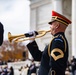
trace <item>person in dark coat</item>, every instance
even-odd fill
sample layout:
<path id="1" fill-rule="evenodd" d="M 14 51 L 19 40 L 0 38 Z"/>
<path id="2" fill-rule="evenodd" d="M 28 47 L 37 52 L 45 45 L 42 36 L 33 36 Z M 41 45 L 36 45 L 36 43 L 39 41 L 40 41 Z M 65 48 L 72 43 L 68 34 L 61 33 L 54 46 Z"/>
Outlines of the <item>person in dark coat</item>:
<path id="1" fill-rule="evenodd" d="M 0 46 L 1 46 L 3 42 L 4 32 L 4 27 L 2 23 L 0 21 Z"/>
<path id="2" fill-rule="evenodd" d="M 10 68 L 10 75 L 14 75 L 14 70 L 12 66 Z"/>
<path id="3" fill-rule="evenodd" d="M 32 62 L 30 66 L 29 67 L 29 75 L 31 75 L 33 73 L 37 74 L 36 73 L 36 65 L 33 59 Z"/>
<path id="4" fill-rule="evenodd" d="M 36 39 L 31 40 L 33 41 L 28 44 L 27 45 L 28 50 L 29 50 L 33 57 L 35 61 L 40 61 L 41 63 L 39 69 L 38 75 L 65 75 L 65 71 L 67 66 L 68 58 L 68 49 L 69 51 L 68 46 L 68 42 L 65 36 L 65 31 L 68 25 L 71 24 L 71 21 L 64 16 L 55 11 L 52 11 L 52 18 L 50 22 L 49 23 L 50 27 L 50 31 L 53 36 L 53 38 L 50 42 L 50 44 L 48 44 L 45 48 L 43 52 L 42 53 L 40 49 L 39 51 L 39 48 L 35 40 Z M 32 37 L 35 38 L 36 34 L 33 32 L 34 36 Z"/>
<path id="5" fill-rule="evenodd" d="M 75 75 L 76 69 L 76 58 L 73 56 L 71 60 L 71 66 L 72 70 L 70 71 L 72 71 L 72 75 Z"/>

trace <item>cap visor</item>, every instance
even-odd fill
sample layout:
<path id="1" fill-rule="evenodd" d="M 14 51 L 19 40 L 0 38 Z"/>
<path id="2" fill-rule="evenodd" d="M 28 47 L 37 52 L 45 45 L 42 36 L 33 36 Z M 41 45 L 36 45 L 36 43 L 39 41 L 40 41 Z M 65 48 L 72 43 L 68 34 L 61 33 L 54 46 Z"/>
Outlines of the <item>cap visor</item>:
<path id="1" fill-rule="evenodd" d="M 51 24 L 57 20 L 53 20 L 49 22 L 47 23 L 50 24 Z"/>

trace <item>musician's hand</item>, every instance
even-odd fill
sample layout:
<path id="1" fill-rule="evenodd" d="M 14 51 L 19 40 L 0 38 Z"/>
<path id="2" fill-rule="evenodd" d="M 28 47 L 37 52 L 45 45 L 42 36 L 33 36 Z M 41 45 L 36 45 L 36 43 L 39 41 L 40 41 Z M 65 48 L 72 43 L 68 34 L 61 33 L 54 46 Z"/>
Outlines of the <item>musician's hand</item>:
<path id="1" fill-rule="evenodd" d="M 39 34 L 38 33 L 37 31 L 32 31 L 24 34 L 26 38 L 27 37 L 33 37 L 35 34 L 35 36 Z"/>
<path id="2" fill-rule="evenodd" d="M 36 31 L 33 31 L 29 32 L 29 35 L 33 35 L 29 37 L 30 39 L 30 43 L 34 41 L 37 34 L 37 32 Z"/>

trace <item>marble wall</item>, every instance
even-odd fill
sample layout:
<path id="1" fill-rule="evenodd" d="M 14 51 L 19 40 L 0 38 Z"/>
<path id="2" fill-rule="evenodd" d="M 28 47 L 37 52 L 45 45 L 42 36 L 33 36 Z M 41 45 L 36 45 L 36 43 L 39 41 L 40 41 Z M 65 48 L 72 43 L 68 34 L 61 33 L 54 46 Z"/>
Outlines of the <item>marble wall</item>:
<path id="1" fill-rule="evenodd" d="M 51 19 L 51 12 L 53 9 L 52 0 L 30 0 L 31 2 L 30 9 L 31 11 L 30 16 L 31 14 L 30 18 L 31 16 L 30 21 L 30 30 L 38 30 L 36 31 L 41 30 L 49 30 L 49 26 L 48 23 Z M 62 0 L 62 5 L 63 3 L 62 8 L 62 10 L 63 14 L 71 20 L 71 12 L 72 8 L 71 10 L 72 6 L 72 0 Z M 52 36 L 48 34 L 50 34 L 51 33 L 47 33 L 46 35 L 40 38 L 36 39 L 36 40 L 38 44 L 40 49 L 43 51 L 46 44 L 47 45 L 50 41 Z M 69 25 L 67 28 L 66 32 L 66 36 L 68 40 L 69 44 L 69 48 L 70 50 L 69 53 L 71 58 L 71 54 L 72 50 L 71 51 L 72 48 L 72 44 L 71 46 L 72 42 L 72 36 L 71 38 L 72 33 L 70 32 L 72 32 L 71 27 L 73 26 Z"/>

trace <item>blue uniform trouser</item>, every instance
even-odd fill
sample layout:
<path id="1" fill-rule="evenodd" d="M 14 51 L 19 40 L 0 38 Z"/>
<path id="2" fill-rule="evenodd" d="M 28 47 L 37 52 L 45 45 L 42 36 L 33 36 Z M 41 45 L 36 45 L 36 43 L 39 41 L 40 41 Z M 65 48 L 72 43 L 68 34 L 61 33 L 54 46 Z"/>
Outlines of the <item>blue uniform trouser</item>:
<path id="1" fill-rule="evenodd" d="M 38 73 L 38 75 L 48 75 L 48 70 L 42 66 L 40 66 Z"/>

